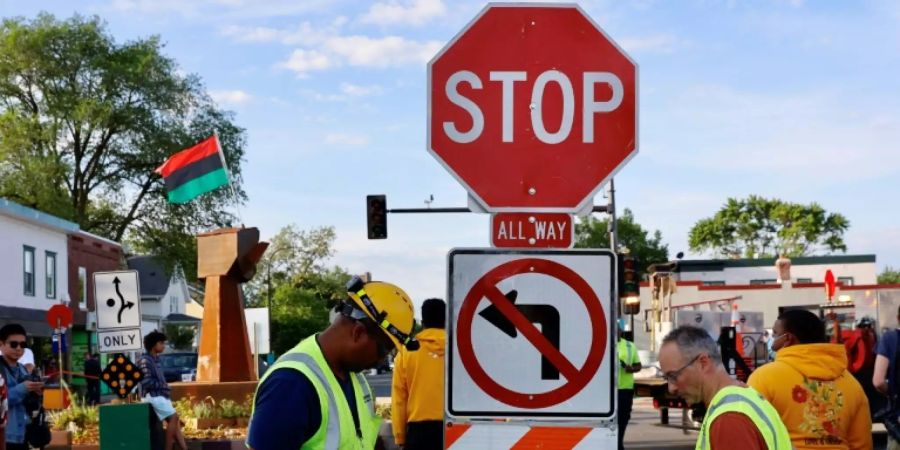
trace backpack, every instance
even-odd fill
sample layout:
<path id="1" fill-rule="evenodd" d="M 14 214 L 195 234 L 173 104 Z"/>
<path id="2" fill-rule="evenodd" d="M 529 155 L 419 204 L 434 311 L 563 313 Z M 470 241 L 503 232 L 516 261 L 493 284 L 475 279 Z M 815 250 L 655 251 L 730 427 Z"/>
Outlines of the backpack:
<path id="1" fill-rule="evenodd" d="M 42 448 L 46 446 L 50 443 L 52 437 L 49 425 L 46 419 L 46 412 L 42 406 L 32 414 L 30 423 L 26 425 L 25 434 L 25 440 L 31 447 L 38 448 Z"/>

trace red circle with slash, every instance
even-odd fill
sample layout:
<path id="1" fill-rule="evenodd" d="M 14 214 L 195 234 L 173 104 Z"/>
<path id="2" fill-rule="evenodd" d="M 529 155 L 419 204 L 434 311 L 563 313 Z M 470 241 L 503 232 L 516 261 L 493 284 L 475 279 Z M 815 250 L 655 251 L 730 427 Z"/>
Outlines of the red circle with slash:
<path id="1" fill-rule="evenodd" d="M 566 401 L 578 393 L 591 381 L 598 370 L 605 355 L 608 338 L 605 313 L 595 292 L 583 278 L 571 269 L 554 261 L 536 258 L 524 258 L 502 264 L 489 271 L 476 282 L 465 297 L 459 313 L 457 328 L 457 345 L 462 363 L 471 378 L 484 392 L 502 403 L 516 407 L 532 409 L 547 408 Z M 483 297 L 499 309 L 536 348 L 545 357 L 552 363 L 567 380 L 565 384 L 546 392 L 538 393 L 525 393 L 512 390 L 500 385 L 487 374 L 475 356 L 472 341 L 472 324 L 478 305 Z M 590 350 L 582 367 L 578 368 L 546 339 L 536 327 L 522 315 L 497 287 L 498 283 L 514 275 L 536 273 L 554 277 L 573 289 L 587 309 L 587 314 L 591 321 Z"/>

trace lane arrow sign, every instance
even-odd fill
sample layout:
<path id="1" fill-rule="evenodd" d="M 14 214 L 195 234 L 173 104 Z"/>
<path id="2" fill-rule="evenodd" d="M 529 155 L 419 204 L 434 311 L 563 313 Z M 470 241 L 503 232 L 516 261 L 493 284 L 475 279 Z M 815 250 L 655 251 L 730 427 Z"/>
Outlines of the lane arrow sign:
<path id="1" fill-rule="evenodd" d="M 126 301 L 120 290 L 120 284 L 121 282 L 118 277 L 115 277 L 113 281 L 115 288 L 116 293 L 120 300 L 120 306 L 117 318 L 118 319 L 118 323 L 122 324 L 122 315 L 125 309 L 131 309 L 134 305 L 134 303 L 130 301 Z M 116 303 L 114 299 L 110 298 L 106 302 L 108 307 L 114 307 Z"/>
<path id="2" fill-rule="evenodd" d="M 527 320 L 540 325 L 541 333 L 558 351 L 560 347 L 560 316 L 558 311 L 553 305 L 539 304 L 516 305 L 517 291 L 512 290 L 504 295 Z M 478 314 L 504 333 L 512 338 L 517 338 L 518 332 L 513 323 L 505 316 L 500 311 L 495 305 L 492 304 Z M 559 370 L 548 358 L 542 355 L 541 366 L 541 378 L 545 380 L 558 380 L 560 375 Z"/>

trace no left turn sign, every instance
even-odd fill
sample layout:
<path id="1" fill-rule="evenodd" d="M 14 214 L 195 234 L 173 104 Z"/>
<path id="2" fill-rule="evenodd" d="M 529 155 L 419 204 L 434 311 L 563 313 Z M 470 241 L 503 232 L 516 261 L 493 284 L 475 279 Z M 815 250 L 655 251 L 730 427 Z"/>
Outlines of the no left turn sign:
<path id="1" fill-rule="evenodd" d="M 491 249 L 457 249 L 450 252 L 449 306 L 451 319 L 448 329 L 451 345 L 449 349 L 447 412 L 452 417 L 509 417 L 605 418 L 614 416 L 615 404 L 612 323 L 612 305 L 614 255 L 606 250 L 575 251 L 506 251 Z"/>

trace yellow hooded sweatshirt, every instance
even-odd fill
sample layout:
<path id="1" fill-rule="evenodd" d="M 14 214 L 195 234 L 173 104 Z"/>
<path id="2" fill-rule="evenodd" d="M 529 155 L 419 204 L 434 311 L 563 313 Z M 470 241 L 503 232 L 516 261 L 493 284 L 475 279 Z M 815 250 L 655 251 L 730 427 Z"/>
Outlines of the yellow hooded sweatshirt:
<path id="1" fill-rule="evenodd" d="M 785 347 L 778 351 L 773 362 L 757 368 L 750 377 L 747 383 L 769 401 L 779 413 L 790 434 L 794 449 L 813 449 L 817 450 L 846 449 L 872 449 L 872 425 L 867 398 L 861 386 L 847 370 L 847 358 L 845 348 L 839 344 L 802 344 Z"/>
<path id="2" fill-rule="evenodd" d="M 444 329 L 426 328 L 416 335 L 421 347 L 416 351 L 408 351 L 404 348 L 400 349 L 395 359 L 392 386 L 392 407 L 391 416 L 393 433 L 397 444 L 402 446 L 405 442 L 407 422 L 413 422 L 443 420 L 444 416 L 444 360 L 446 335 Z"/>

